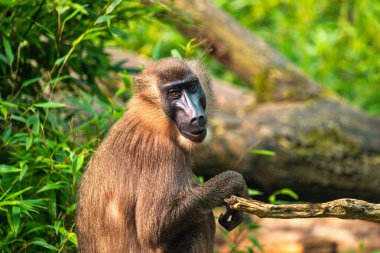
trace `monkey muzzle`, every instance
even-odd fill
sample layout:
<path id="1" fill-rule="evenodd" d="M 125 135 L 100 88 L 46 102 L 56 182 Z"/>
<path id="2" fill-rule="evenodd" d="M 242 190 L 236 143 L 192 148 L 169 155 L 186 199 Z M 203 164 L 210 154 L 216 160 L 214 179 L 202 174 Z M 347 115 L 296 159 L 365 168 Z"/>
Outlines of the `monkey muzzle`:
<path id="1" fill-rule="evenodd" d="M 205 138 L 207 135 L 207 128 L 201 128 L 203 129 L 192 130 L 188 129 L 190 130 L 181 129 L 180 132 L 184 137 L 194 142 L 202 142 Z"/>

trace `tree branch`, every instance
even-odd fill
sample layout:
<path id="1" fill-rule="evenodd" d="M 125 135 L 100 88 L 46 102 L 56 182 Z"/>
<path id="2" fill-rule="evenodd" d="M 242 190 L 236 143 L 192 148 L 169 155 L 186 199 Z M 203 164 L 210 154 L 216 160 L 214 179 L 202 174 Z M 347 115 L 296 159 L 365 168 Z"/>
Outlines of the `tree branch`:
<path id="1" fill-rule="evenodd" d="M 344 198 L 346 199 L 339 199 L 324 203 L 296 204 L 283 204 L 277 205 L 269 204 L 255 200 L 249 200 L 235 196 L 231 196 L 229 199 L 225 199 L 225 201 L 229 206 L 232 209 L 253 214 L 261 218 L 279 218 L 283 219 L 302 218 L 329 217 L 333 217 L 343 219 L 357 219 L 380 223 L 380 204 L 374 204 L 361 200 Z"/>

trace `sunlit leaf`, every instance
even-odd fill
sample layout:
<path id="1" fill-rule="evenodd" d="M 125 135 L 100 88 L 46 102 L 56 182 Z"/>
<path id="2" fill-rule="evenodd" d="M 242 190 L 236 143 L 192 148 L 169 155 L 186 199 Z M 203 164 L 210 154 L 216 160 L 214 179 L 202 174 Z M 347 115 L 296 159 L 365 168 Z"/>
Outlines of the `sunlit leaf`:
<path id="1" fill-rule="evenodd" d="M 40 246 L 46 248 L 50 250 L 58 251 L 59 249 L 52 245 L 46 242 L 46 240 L 42 238 L 34 238 L 32 242 L 30 243 L 32 244 Z"/>
<path id="2" fill-rule="evenodd" d="M 33 142 L 33 136 L 29 136 L 26 138 L 25 145 L 26 150 L 30 150 L 29 149 L 31 146 Z"/>
<path id="3" fill-rule="evenodd" d="M 179 50 L 173 49 L 170 51 L 172 56 L 173 57 L 177 58 L 182 59 L 182 57 L 180 53 L 177 51 Z"/>
<path id="4" fill-rule="evenodd" d="M 153 61 L 158 61 L 160 56 L 161 44 L 162 44 L 161 40 L 159 41 L 155 44 L 155 46 L 153 50 L 152 57 Z"/>
<path id="5" fill-rule="evenodd" d="M 108 14 L 112 12 L 122 1 L 123 0 L 114 0 L 108 7 L 106 10 L 106 14 Z"/>
<path id="6" fill-rule="evenodd" d="M 264 194 L 262 192 L 255 189 L 248 189 L 248 194 L 251 196 L 256 196 Z"/>
<path id="7" fill-rule="evenodd" d="M 34 107 L 45 108 L 57 108 L 64 107 L 67 105 L 63 103 L 53 102 L 45 102 L 43 103 L 37 103 L 33 105 Z"/>
<path id="8" fill-rule="evenodd" d="M 281 189 L 275 192 L 269 196 L 269 202 L 272 203 L 276 203 L 277 201 L 277 196 L 281 194 L 284 195 L 286 195 L 292 197 L 292 198 L 297 200 L 299 197 L 294 191 L 288 188 L 283 188 L 285 189 Z"/>
<path id="9" fill-rule="evenodd" d="M 110 20 L 116 16 L 114 15 L 104 15 L 106 16 L 101 16 L 95 21 L 95 25 L 103 23 L 108 21 L 109 20 Z"/>
<path id="10" fill-rule="evenodd" d="M 8 141 L 12 131 L 12 127 L 10 124 L 4 131 L 2 134 L 2 137 L 1 137 L 3 141 L 3 142 L 7 142 Z"/>
<path id="11" fill-rule="evenodd" d="M 22 87 L 26 87 L 30 85 L 31 84 L 35 83 L 43 79 L 42 77 L 37 77 L 35 78 L 34 78 L 27 80 L 22 83 Z"/>
<path id="12" fill-rule="evenodd" d="M 22 171 L 21 170 L 21 169 L 16 167 L 10 166 L 11 165 L 0 164 L 0 174 L 13 173 Z"/>
<path id="13" fill-rule="evenodd" d="M 275 156 L 276 154 L 275 152 L 267 150 L 262 150 L 254 149 L 249 151 L 251 152 L 249 153 L 262 155 L 269 156 Z"/>
<path id="14" fill-rule="evenodd" d="M 49 181 L 48 181 L 45 186 L 44 186 L 36 192 L 42 192 L 50 190 L 59 189 L 63 183 L 62 181 L 55 182 Z"/>
<path id="15" fill-rule="evenodd" d="M 9 41 L 4 37 L 3 38 L 3 44 L 5 51 L 6 56 L 8 60 L 8 64 L 11 65 L 13 63 L 14 59 L 14 54 L 13 54 L 11 46 Z"/>
<path id="16" fill-rule="evenodd" d="M 13 206 L 12 209 L 12 213 L 13 227 L 16 235 L 16 237 L 19 230 L 20 226 L 20 209 L 21 211 L 20 207 L 16 206 Z"/>

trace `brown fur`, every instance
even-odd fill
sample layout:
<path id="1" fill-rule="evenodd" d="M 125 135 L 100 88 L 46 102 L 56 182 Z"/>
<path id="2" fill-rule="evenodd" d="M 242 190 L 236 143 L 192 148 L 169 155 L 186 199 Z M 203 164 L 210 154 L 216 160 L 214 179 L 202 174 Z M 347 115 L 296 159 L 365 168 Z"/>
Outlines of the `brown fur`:
<path id="1" fill-rule="evenodd" d="M 211 209 L 223 203 L 223 199 L 233 194 L 242 195 L 246 194 L 246 187 L 241 175 L 231 171 L 220 174 L 202 185 L 198 185 L 197 179 L 189 167 L 189 155 L 199 144 L 193 143 L 180 135 L 174 123 L 166 116 L 161 107 L 161 102 L 158 94 L 159 84 L 174 80 L 189 71 L 197 75 L 205 92 L 208 101 L 207 112 L 211 111 L 209 104 L 213 101 L 209 77 L 197 61 L 185 61 L 169 58 L 153 64 L 136 77 L 136 94 L 128 103 L 126 113 L 111 129 L 91 160 L 81 182 L 77 214 L 78 250 L 83 253 L 112 252 L 212 252 L 215 228 L 214 220 Z"/>

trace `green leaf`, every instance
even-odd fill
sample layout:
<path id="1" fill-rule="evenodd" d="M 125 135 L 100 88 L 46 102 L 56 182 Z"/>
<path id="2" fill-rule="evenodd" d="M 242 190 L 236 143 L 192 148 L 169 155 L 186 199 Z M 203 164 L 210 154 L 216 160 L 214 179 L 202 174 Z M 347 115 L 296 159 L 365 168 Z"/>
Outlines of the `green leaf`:
<path id="1" fill-rule="evenodd" d="M 33 142 L 33 136 L 28 136 L 25 141 L 25 145 L 26 151 L 29 150 L 29 149 L 31 146 Z"/>
<path id="2" fill-rule="evenodd" d="M 287 195 L 297 200 L 299 197 L 294 191 L 288 188 L 283 188 L 285 189 L 281 189 L 275 192 L 269 196 L 269 202 L 272 203 L 276 203 L 277 201 L 277 196 L 281 194 L 283 195 Z"/>
<path id="3" fill-rule="evenodd" d="M 53 32 L 48 28 L 35 20 L 32 20 L 29 16 L 27 19 L 31 22 L 33 22 L 35 26 L 39 27 L 40 28 L 46 32 L 46 36 L 52 40 L 56 39 L 55 38 L 55 36 Z"/>
<path id="4" fill-rule="evenodd" d="M 13 199 L 18 196 L 27 191 L 32 189 L 33 187 L 31 186 L 26 188 L 25 188 L 19 191 L 15 192 L 11 194 L 10 194 L 3 196 L 5 195 L 2 195 L 0 199 L 3 199 L 1 198 L 5 197 L 5 200 L 8 200 Z M 4 203 L 3 201 L 2 203 Z"/>
<path id="5" fill-rule="evenodd" d="M 3 38 L 3 44 L 5 51 L 8 61 L 9 65 L 11 65 L 13 63 L 14 59 L 14 57 L 11 46 L 8 40 L 4 37 Z"/>
<path id="6" fill-rule="evenodd" d="M 246 245 L 247 252 L 250 253 L 254 253 L 254 251 L 251 247 L 247 246 Z"/>
<path id="7" fill-rule="evenodd" d="M 36 119 L 33 123 L 32 132 L 34 135 L 38 135 L 38 134 L 40 130 L 40 121 L 38 115 L 37 115 Z"/>
<path id="8" fill-rule="evenodd" d="M 35 78 L 34 78 L 27 80 L 22 83 L 22 87 L 26 87 L 30 85 L 31 84 L 35 83 L 43 79 L 42 77 L 37 77 Z"/>
<path id="9" fill-rule="evenodd" d="M 114 15 L 103 15 L 105 16 L 101 16 L 98 18 L 97 19 L 95 22 L 95 25 L 103 23 L 108 21 L 109 20 L 110 20 L 116 16 Z"/>
<path id="10" fill-rule="evenodd" d="M 0 174 L 13 173 L 22 171 L 20 170 L 22 169 L 15 167 L 3 164 L 0 164 Z"/>
<path id="11" fill-rule="evenodd" d="M 10 118 L 13 120 L 20 121 L 18 122 L 26 123 L 26 122 L 25 118 L 24 118 L 20 116 L 15 115 L 11 115 Z"/>
<path id="12" fill-rule="evenodd" d="M 12 230 L 13 232 L 15 230 L 14 227 L 13 221 L 11 215 L 9 211 L 7 211 L 7 219 L 8 223 Z"/>
<path id="13" fill-rule="evenodd" d="M 34 238 L 34 240 L 30 243 L 32 244 L 40 246 L 46 248 L 50 250 L 59 251 L 59 249 L 55 247 L 54 246 L 49 244 L 42 238 Z"/>
<path id="14" fill-rule="evenodd" d="M 86 30 L 84 33 L 83 33 L 76 39 L 72 42 L 72 46 L 75 47 L 83 40 L 89 39 L 90 38 L 94 38 L 99 35 L 103 33 L 106 28 L 104 27 L 97 27 Z M 88 36 L 91 34 L 92 34 L 92 36 Z"/>
<path id="15" fill-rule="evenodd" d="M 53 102 L 45 102 L 43 103 L 37 103 L 33 105 L 34 107 L 45 108 L 55 108 L 64 107 L 67 105 L 63 103 Z"/>
<path id="16" fill-rule="evenodd" d="M 58 232 L 62 222 L 60 220 L 56 220 L 58 221 L 55 221 L 53 226 L 56 233 L 58 236 Z"/>
<path id="17" fill-rule="evenodd" d="M 71 232 L 68 234 L 68 240 L 74 244 L 75 245 L 77 245 L 77 237 L 75 233 Z"/>
<path id="18" fill-rule="evenodd" d="M 264 250 L 262 246 L 258 241 L 257 238 L 254 237 L 250 235 L 248 235 L 248 239 L 252 242 L 254 246 L 258 248 L 260 251 L 264 252 Z"/>
<path id="19" fill-rule="evenodd" d="M 250 196 L 254 196 L 263 195 L 263 193 L 262 192 L 255 189 L 248 189 L 248 193 Z"/>
<path id="20" fill-rule="evenodd" d="M 7 101 L 0 100 L 0 104 L 5 105 L 3 106 L 9 107 L 18 108 L 18 105 Z"/>
<path id="21" fill-rule="evenodd" d="M 68 232 L 64 227 L 60 227 L 59 230 L 59 232 L 62 236 L 66 238 L 75 245 L 77 245 L 77 238 L 76 234 L 72 232 Z"/>
<path id="22" fill-rule="evenodd" d="M 21 171 L 20 172 L 20 176 L 19 180 L 21 181 L 24 177 L 29 168 L 28 164 L 25 164 L 25 162 L 20 162 Z"/>
<path id="23" fill-rule="evenodd" d="M 8 111 L 6 107 L 2 106 L 1 105 L 0 111 L 1 109 L 1 113 L 2 113 L 5 120 L 7 117 Z"/>
<path id="24" fill-rule="evenodd" d="M 76 167 L 75 165 L 76 171 L 79 171 L 82 167 L 84 160 L 84 154 L 82 151 L 78 156 L 76 162 Z"/>
<path id="25" fill-rule="evenodd" d="M 172 57 L 179 58 L 177 59 L 182 59 L 182 57 L 180 53 L 179 53 L 177 49 L 173 49 L 169 52 L 171 52 Z"/>
<path id="26" fill-rule="evenodd" d="M 62 25 L 62 30 L 64 27 L 65 23 L 77 15 L 80 11 L 81 10 L 76 10 L 74 11 L 70 14 L 70 15 L 65 18 Z"/>
<path id="27" fill-rule="evenodd" d="M 20 207 L 16 206 L 13 206 L 12 209 L 12 213 L 13 227 L 16 235 L 16 237 L 19 230 L 20 226 L 20 209 L 21 211 Z"/>
<path id="28" fill-rule="evenodd" d="M 3 142 L 7 142 L 8 141 L 12 131 L 12 126 L 10 125 L 6 128 L 8 129 L 5 129 L 2 135 L 2 138 Z"/>
<path id="29" fill-rule="evenodd" d="M 9 65 L 9 63 L 8 59 L 4 54 L 0 53 L 0 60 L 6 64 Z"/>
<path id="30" fill-rule="evenodd" d="M 254 149 L 249 151 L 251 152 L 249 153 L 256 154 L 270 156 L 275 156 L 276 154 L 275 152 L 267 150 L 262 150 Z"/>
<path id="31" fill-rule="evenodd" d="M 236 247 L 235 243 L 231 242 L 230 242 L 226 245 L 231 249 L 236 249 Z"/>
<path id="32" fill-rule="evenodd" d="M 75 9 L 79 11 L 83 14 L 88 15 L 88 11 L 86 10 L 84 5 L 81 5 L 77 3 L 73 3 L 71 6 Z"/>
<path id="33" fill-rule="evenodd" d="M 69 75 L 63 75 L 65 76 L 61 76 L 53 79 L 49 81 L 44 85 L 48 86 L 53 85 L 61 81 L 72 77 Z"/>
<path id="34" fill-rule="evenodd" d="M 48 181 L 47 184 L 37 191 L 37 193 L 38 193 L 50 190 L 59 189 L 63 183 L 63 181 L 54 182 L 50 181 Z"/>
<path id="35" fill-rule="evenodd" d="M 55 191 L 49 191 L 48 194 L 48 206 L 49 214 L 52 219 L 55 219 L 57 215 L 57 202 L 56 195 Z"/>
<path id="36" fill-rule="evenodd" d="M 58 14 L 61 15 L 63 14 L 71 8 L 68 6 L 58 6 L 56 9 Z"/>
<path id="37" fill-rule="evenodd" d="M 110 4 L 106 10 L 106 14 L 105 12 L 106 15 L 112 12 L 122 1 L 123 0 L 116 0 L 114 1 Z"/>
<path id="38" fill-rule="evenodd" d="M 56 60 L 54 64 L 58 66 L 62 64 L 66 58 L 68 56 L 66 55 L 65 55 L 61 57 Z"/>
<path id="39" fill-rule="evenodd" d="M 160 53 L 162 42 L 161 40 L 156 43 L 154 48 L 153 51 L 152 57 L 153 61 L 158 61 L 159 59 Z"/>

